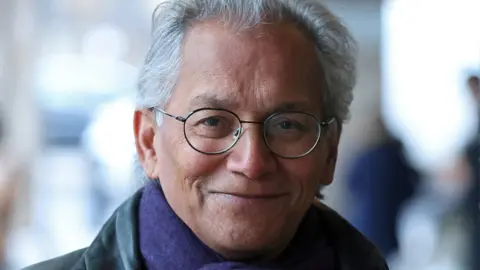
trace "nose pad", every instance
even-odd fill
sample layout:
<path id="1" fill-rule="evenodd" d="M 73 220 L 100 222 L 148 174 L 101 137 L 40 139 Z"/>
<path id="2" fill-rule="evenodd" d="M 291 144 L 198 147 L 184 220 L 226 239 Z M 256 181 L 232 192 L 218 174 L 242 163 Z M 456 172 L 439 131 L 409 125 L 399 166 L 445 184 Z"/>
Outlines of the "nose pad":
<path id="1" fill-rule="evenodd" d="M 236 130 L 235 131 L 233 135 L 235 139 L 238 139 L 238 136 L 239 138 L 242 132 L 242 128 L 240 127 Z"/>

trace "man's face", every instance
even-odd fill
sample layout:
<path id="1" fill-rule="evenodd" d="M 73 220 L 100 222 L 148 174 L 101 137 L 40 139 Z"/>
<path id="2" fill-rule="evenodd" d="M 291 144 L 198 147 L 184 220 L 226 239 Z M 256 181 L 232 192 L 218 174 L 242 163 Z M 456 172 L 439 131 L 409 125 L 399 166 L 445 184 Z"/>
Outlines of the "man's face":
<path id="1" fill-rule="evenodd" d="M 310 206 L 320 185 L 328 185 L 333 178 L 339 135 L 338 127 L 335 122 L 323 131 L 319 144 L 309 155 L 296 159 L 286 159 L 273 155 L 264 143 L 261 125 L 245 125 L 245 131 L 235 146 L 228 152 L 220 155 L 205 155 L 194 150 L 187 142 L 183 133 L 183 124 L 171 118 L 164 118 L 160 128 L 154 124 L 152 112 L 138 111 L 135 118 L 135 126 L 138 153 L 148 176 L 153 179 L 159 179 L 167 200 L 176 213 L 204 243 L 225 256 L 238 259 L 281 251 L 293 236 L 306 211 Z M 165 109 L 169 114 L 185 116 L 193 110 L 205 107 L 220 107 L 235 112 L 242 120 L 262 121 L 277 109 L 288 105 L 293 109 L 311 113 L 323 120 L 327 119 L 322 106 L 322 97 L 325 83 L 313 44 L 292 24 L 267 25 L 240 32 L 211 21 L 193 26 L 186 34 L 183 50 L 183 61 L 179 78 L 171 98 Z"/>

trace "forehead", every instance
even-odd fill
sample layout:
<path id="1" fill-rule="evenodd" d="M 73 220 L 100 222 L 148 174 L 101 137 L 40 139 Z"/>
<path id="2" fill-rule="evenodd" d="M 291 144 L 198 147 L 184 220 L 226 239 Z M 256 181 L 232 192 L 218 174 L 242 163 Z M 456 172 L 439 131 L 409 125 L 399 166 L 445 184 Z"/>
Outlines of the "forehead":
<path id="1" fill-rule="evenodd" d="M 186 34 L 183 49 L 181 71 L 171 101 L 180 107 L 184 107 L 190 110 L 205 106 L 227 107 L 233 109 L 258 111 L 267 110 L 288 106 L 293 108 L 314 111 L 321 111 L 322 95 L 324 84 L 323 73 L 318 61 L 314 44 L 308 37 L 294 25 L 289 23 L 262 25 L 252 29 L 237 31 L 230 27 L 213 21 L 209 21 L 192 26 Z"/>

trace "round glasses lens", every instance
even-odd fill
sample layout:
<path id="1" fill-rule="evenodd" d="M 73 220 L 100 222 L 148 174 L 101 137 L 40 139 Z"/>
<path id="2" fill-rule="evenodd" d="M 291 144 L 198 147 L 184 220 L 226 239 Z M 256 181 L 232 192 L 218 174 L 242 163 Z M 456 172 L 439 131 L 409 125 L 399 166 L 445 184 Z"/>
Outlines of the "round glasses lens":
<path id="1" fill-rule="evenodd" d="M 293 113 L 282 113 L 275 115 L 267 120 L 264 128 L 265 140 L 271 151 L 280 156 L 285 157 L 297 157 L 302 156 L 310 152 L 316 145 L 320 137 L 321 129 L 320 125 L 315 117 L 306 113 L 297 112 L 299 113 L 291 112 Z"/>
<path id="2" fill-rule="evenodd" d="M 235 115 L 230 112 L 222 110 L 207 109 L 196 112 L 189 116 L 185 123 L 185 137 L 192 147 L 201 152 L 214 154 L 222 152 L 231 148 L 238 138 L 237 131 L 241 126 L 239 119 Z"/>

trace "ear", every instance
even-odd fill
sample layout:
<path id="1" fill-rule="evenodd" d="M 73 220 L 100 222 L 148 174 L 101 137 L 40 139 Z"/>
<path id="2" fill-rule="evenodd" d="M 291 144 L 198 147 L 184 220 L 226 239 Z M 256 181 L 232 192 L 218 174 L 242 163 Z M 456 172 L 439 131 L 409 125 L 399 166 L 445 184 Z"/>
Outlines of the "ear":
<path id="1" fill-rule="evenodd" d="M 134 119 L 133 123 L 134 127 L 134 132 L 136 148 L 139 160 L 142 165 L 146 175 L 151 179 L 156 179 L 156 165 L 157 157 L 156 152 L 154 146 L 154 141 L 156 130 L 156 126 L 153 114 L 150 110 L 136 110 L 134 114 Z"/>
<path id="2" fill-rule="evenodd" d="M 325 167 L 325 173 L 323 178 L 320 184 L 324 186 L 330 185 L 333 182 L 336 164 L 338 153 L 338 149 L 341 133 L 342 127 L 338 120 L 331 123 L 327 130 L 328 135 L 326 135 L 327 151 L 327 156 L 325 162 L 326 162 Z"/>

